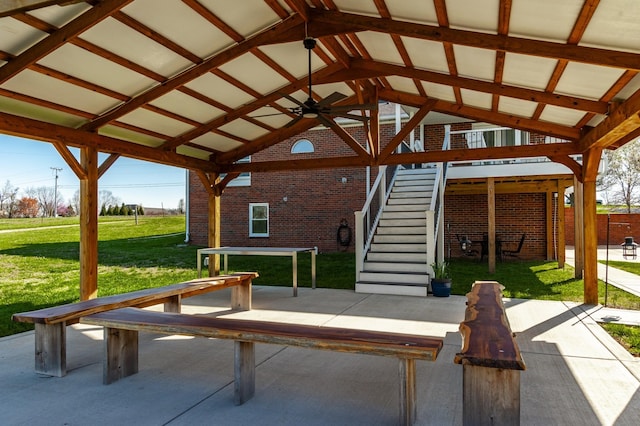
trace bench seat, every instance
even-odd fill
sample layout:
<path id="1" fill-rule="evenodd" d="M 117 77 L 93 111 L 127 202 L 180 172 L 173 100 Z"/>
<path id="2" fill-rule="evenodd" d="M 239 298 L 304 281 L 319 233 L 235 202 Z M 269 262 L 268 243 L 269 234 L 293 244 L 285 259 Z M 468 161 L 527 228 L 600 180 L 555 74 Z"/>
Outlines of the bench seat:
<path id="1" fill-rule="evenodd" d="M 471 425 L 478 426 L 499 424 L 520 425 L 520 372 L 526 368 L 506 315 L 502 298 L 503 286 L 496 281 L 476 281 L 467 296 L 468 301 L 464 320 L 459 327 L 463 339 L 462 350 L 455 357 L 454 362 L 463 365 L 463 425 Z"/>
<path id="2" fill-rule="evenodd" d="M 400 424 L 413 424 L 416 411 L 415 359 L 435 361 L 443 345 L 443 339 L 417 335 L 282 323 L 160 312 L 134 308 L 126 308 L 83 317 L 81 323 L 105 327 L 105 345 L 103 383 L 108 384 L 138 371 L 138 331 L 166 334 L 175 334 L 213 338 L 230 339 L 235 341 L 235 381 L 234 402 L 239 405 L 250 399 L 255 392 L 255 354 L 254 343 L 264 343 L 365 354 L 396 357 L 400 360 Z"/>
<path id="3" fill-rule="evenodd" d="M 56 306 L 33 311 L 13 314 L 12 320 L 18 322 L 35 323 L 35 372 L 43 374 L 60 377 L 66 375 L 66 326 L 77 322 L 84 316 L 125 307 L 146 307 L 163 303 L 166 312 L 180 312 L 182 299 L 231 287 L 234 288 L 231 304 L 232 308 L 247 310 L 251 309 L 251 281 L 259 274 L 250 272 L 198 279 L 177 284 L 102 297 L 80 302 Z"/>

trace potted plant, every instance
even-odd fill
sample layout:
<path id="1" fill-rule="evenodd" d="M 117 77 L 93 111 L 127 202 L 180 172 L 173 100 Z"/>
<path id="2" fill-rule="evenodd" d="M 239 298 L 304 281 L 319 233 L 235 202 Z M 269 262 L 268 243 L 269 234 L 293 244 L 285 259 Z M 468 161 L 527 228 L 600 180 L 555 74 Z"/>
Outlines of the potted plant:
<path id="1" fill-rule="evenodd" d="M 436 262 L 431 265 L 433 270 L 433 276 L 431 280 L 431 284 L 432 288 L 433 296 L 438 297 L 449 297 L 451 292 L 451 279 L 449 271 L 449 264 L 446 262 Z"/>

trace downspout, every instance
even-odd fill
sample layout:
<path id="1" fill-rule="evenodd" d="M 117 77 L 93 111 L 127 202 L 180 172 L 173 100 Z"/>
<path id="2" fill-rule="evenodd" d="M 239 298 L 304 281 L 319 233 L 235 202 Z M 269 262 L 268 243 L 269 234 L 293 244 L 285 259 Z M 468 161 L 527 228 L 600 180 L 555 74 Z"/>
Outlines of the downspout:
<path id="1" fill-rule="evenodd" d="M 185 238 L 184 242 L 187 243 L 190 241 L 190 234 L 189 229 L 190 231 L 189 213 L 190 209 L 189 194 L 190 190 L 189 181 L 189 169 L 186 169 L 186 175 L 185 190 L 186 194 L 185 195 Z"/>

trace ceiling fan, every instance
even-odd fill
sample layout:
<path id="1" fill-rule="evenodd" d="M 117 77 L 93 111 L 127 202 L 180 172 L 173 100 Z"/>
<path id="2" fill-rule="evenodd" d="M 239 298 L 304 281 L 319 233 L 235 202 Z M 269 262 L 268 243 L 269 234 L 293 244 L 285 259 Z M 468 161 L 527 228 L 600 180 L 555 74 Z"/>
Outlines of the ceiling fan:
<path id="1" fill-rule="evenodd" d="M 333 116 L 346 118 L 363 122 L 367 121 L 369 117 L 365 115 L 358 115 L 349 112 L 356 110 L 376 110 L 378 106 L 374 103 L 368 104 L 332 105 L 333 104 L 347 97 L 347 96 L 339 92 L 334 92 L 320 101 L 314 101 L 312 93 L 311 51 L 316 47 L 316 41 L 314 38 L 307 36 L 303 41 L 303 45 L 308 51 L 308 97 L 306 101 L 302 102 L 292 96 L 282 93 L 283 97 L 297 105 L 296 107 L 288 108 L 296 117 L 285 125 L 285 127 L 290 127 L 304 118 L 309 118 L 316 119 L 326 126 L 331 128 L 331 121 L 327 117 Z M 256 116 L 255 118 L 278 114 L 266 114 L 268 115 Z"/>

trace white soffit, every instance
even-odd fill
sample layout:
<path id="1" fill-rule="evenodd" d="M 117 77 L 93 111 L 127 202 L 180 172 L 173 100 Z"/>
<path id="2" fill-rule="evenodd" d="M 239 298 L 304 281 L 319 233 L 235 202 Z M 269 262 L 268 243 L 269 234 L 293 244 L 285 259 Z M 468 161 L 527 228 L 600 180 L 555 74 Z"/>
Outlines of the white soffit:
<path id="1" fill-rule="evenodd" d="M 350 12 L 368 15 L 378 17 L 380 16 L 374 1 L 362 1 L 353 2 L 355 1 L 334 0 L 335 5 L 337 6 L 338 10 L 345 12 Z"/>
<path id="2" fill-rule="evenodd" d="M 32 45 L 45 38 L 47 34 L 17 20 L 7 17 L 0 18 L 0 50 L 9 53 L 13 55 L 17 55 L 21 53 Z"/>
<path id="3" fill-rule="evenodd" d="M 276 90 L 276 89 L 285 85 L 290 82 L 270 67 L 263 61 L 251 54 L 245 54 L 236 59 L 221 66 L 219 69 L 251 88 L 263 95 Z"/>
<path id="4" fill-rule="evenodd" d="M 90 8 L 89 4 L 82 2 L 73 4 L 69 4 L 62 7 L 56 5 L 29 11 L 28 14 L 33 16 L 59 28 L 80 15 Z"/>
<path id="5" fill-rule="evenodd" d="M 155 137 L 113 125 L 108 125 L 101 128 L 99 134 L 131 142 L 150 147 L 159 147 L 164 141 Z"/>
<path id="6" fill-rule="evenodd" d="M 268 133 L 267 130 L 243 119 L 237 119 L 218 128 L 225 132 L 238 137 L 239 138 L 247 140 L 252 140 L 264 135 Z"/>
<path id="7" fill-rule="evenodd" d="M 455 103 L 456 102 L 455 95 L 454 91 L 452 87 L 435 83 L 421 82 L 428 96 L 432 98 L 435 98 Z"/>
<path id="8" fill-rule="evenodd" d="M 267 2 L 260 0 L 241 0 L 235 3 L 231 0 L 197 0 L 200 3 L 212 12 L 219 18 L 230 26 L 236 31 L 241 34 L 246 38 L 256 33 L 277 23 L 280 19 L 276 13 L 268 6 Z"/>
<path id="9" fill-rule="evenodd" d="M 306 77 L 308 73 L 308 62 L 307 51 L 304 47 L 301 41 L 297 41 L 290 43 L 262 46 L 259 49 L 269 57 L 276 62 L 290 74 L 298 79 Z M 312 53 L 312 70 L 321 68 L 326 64 L 316 55 Z"/>
<path id="10" fill-rule="evenodd" d="M 17 100 L 0 96 L 0 111 L 23 117 L 35 119 L 50 123 L 57 124 L 74 128 L 82 124 L 86 120 L 76 115 L 66 113 L 48 108 L 30 104 Z"/>
<path id="11" fill-rule="evenodd" d="M 238 141 L 222 135 L 211 133 L 207 133 L 192 140 L 193 143 L 200 145 L 207 148 L 214 149 L 221 152 L 227 152 L 237 148 L 244 145 Z"/>
<path id="12" fill-rule="evenodd" d="M 99 114 L 114 107 L 119 102 L 115 99 L 43 74 L 33 71 L 27 69 L 1 85 L 2 88 L 60 105 L 65 105 L 75 109 L 93 114 Z"/>
<path id="13" fill-rule="evenodd" d="M 574 126 L 583 118 L 585 114 L 584 112 L 555 106 L 551 105 L 547 105 L 540 116 L 540 120 L 546 121 L 568 126 Z"/>
<path id="14" fill-rule="evenodd" d="M 449 72 L 448 64 L 444 48 L 442 43 L 425 40 L 419 40 L 414 38 L 404 37 L 400 37 L 410 57 L 414 67 L 421 69 L 445 73 Z"/>
<path id="15" fill-rule="evenodd" d="M 92 54 L 86 50 L 71 44 L 66 44 L 40 60 L 38 63 L 48 67 L 127 96 L 133 96 L 154 86 L 157 82 L 149 78 L 97 55 Z"/>
<path id="16" fill-rule="evenodd" d="M 500 96 L 499 99 L 498 110 L 503 113 L 508 114 L 512 114 L 520 116 L 529 118 L 533 116 L 538 105 L 538 103 L 504 96 Z"/>
<path id="17" fill-rule="evenodd" d="M 186 145 L 182 145 L 176 148 L 176 154 L 184 155 L 196 158 L 203 160 L 208 160 L 211 153 L 205 150 L 198 149 L 192 146 Z"/>
<path id="18" fill-rule="evenodd" d="M 463 102 L 466 105 L 476 107 L 487 110 L 490 110 L 492 105 L 492 96 L 491 94 L 465 89 L 460 89 Z"/>
<path id="19" fill-rule="evenodd" d="M 494 34 L 497 32 L 498 20 L 498 12 L 500 5 L 499 0 L 476 0 L 472 1 L 466 0 L 446 0 L 446 9 L 449 20 L 450 27 L 455 28 L 461 28 Z"/>
<path id="20" fill-rule="evenodd" d="M 540 90 L 545 90 L 552 76 L 557 64 L 557 60 L 510 53 L 506 53 L 505 58 L 502 81 L 506 84 Z"/>
<path id="21" fill-rule="evenodd" d="M 191 66 L 191 62 L 167 48 L 144 36 L 138 32 L 112 18 L 108 18 L 82 34 L 81 38 L 129 60 L 165 77 L 169 77 Z"/>
<path id="22" fill-rule="evenodd" d="M 190 96 L 179 91 L 172 91 L 150 103 L 150 104 L 201 123 L 205 123 L 214 119 L 224 114 L 224 111 Z"/>
<path id="23" fill-rule="evenodd" d="M 139 108 L 139 109 L 133 111 L 118 119 L 118 121 L 165 135 L 172 137 L 175 137 L 194 128 L 186 123 L 146 109 Z"/>
<path id="24" fill-rule="evenodd" d="M 457 70 L 459 75 L 487 81 L 493 81 L 495 75 L 496 51 L 458 45 L 454 45 L 454 50 Z"/>
<path id="25" fill-rule="evenodd" d="M 254 100 L 255 98 L 249 94 L 232 85 L 221 78 L 210 73 L 206 73 L 198 78 L 184 85 L 185 86 L 221 103 L 230 108 L 234 108 Z"/>
<path id="26" fill-rule="evenodd" d="M 614 68 L 606 67 L 570 62 L 567 66 L 555 89 L 555 93 L 562 93 L 572 95 L 578 95 L 585 98 L 600 99 L 622 75 L 625 70 Z"/>
<path id="27" fill-rule="evenodd" d="M 174 42 L 182 46 L 199 57 L 204 58 L 233 44 L 233 40 L 191 8 L 182 2 L 171 0 L 137 0 L 123 8 L 123 12 Z"/>
<path id="28" fill-rule="evenodd" d="M 391 63 L 399 65 L 405 65 L 392 39 L 389 35 L 381 33 L 369 31 L 364 32 L 358 33 L 358 37 L 361 41 L 369 54 L 374 60 L 382 62 Z"/>
<path id="29" fill-rule="evenodd" d="M 412 2 L 404 0 L 386 0 L 385 2 L 393 19 L 411 22 L 430 23 L 437 26 L 437 17 L 434 4 L 430 1 L 424 1 Z"/>
<path id="30" fill-rule="evenodd" d="M 585 0 L 536 0 L 534 1 L 516 1 L 512 3 L 511 15 L 509 23 L 509 34 L 513 36 L 523 36 L 529 38 L 565 43 L 567 40 L 583 6 Z"/>
<path id="31" fill-rule="evenodd" d="M 412 79 L 408 78 L 394 76 L 390 76 L 386 78 L 389 82 L 394 90 L 398 91 L 412 94 L 419 95 L 419 92 L 416 85 Z"/>
<path id="32" fill-rule="evenodd" d="M 638 0 L 617 0 L 613 1 L 601 1 L 598 6 L 581 40 L 581 45 L 591 45 L 599 47 L 605 47 L 634 52 L 635 53 L 640 53 L 640 9 L 638 6 Z"/>

